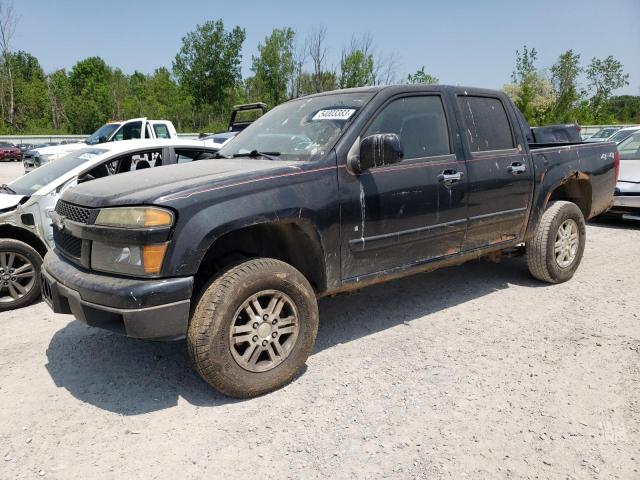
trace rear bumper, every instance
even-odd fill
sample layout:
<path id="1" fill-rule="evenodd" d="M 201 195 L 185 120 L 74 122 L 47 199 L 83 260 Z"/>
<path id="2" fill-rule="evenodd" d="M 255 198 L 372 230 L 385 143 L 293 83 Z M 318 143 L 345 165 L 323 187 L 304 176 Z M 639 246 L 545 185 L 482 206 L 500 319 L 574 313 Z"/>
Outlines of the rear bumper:
<path id="1" fill-rule="evenodd" d="M 613 205 L 610 211 L 613 213 L 621 213 L 636 214 L 640 213 L 640 183 L 623 180 L 618 180 L 614 193 L 613 201 Z"/>
<path id="2" fill-rule="evenodd" d="M 78 320 L 88 325 L 108 330 L 131 337 L 154 340 L 175 340 L 183 338 L 186 334 L 190 309 L 190 299 L 193 287 L 193 277 L 150 280 L 128 279 L 92 273 L 83 271 L 59 256 L 54 252 L 50 252 L 46 255 L 42 271 L 42 296 L 55 313 L 71 314 Z"/>
<path id="3" fill-rule="evenodd" d="M 614 196 L 614 200 L 612 210 L 630 208 L 640 209 L 640 195 L 617 195 L 619 196 Z"/>

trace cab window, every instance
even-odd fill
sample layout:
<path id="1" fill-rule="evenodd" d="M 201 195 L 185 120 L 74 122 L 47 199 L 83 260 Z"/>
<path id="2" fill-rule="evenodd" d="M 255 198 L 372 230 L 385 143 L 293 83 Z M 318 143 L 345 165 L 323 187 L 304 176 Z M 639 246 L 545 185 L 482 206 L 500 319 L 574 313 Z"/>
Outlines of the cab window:
<path id="1" fill-rule="evenodd" d="M 142 122 L 141 121 L 137 122 L 131 122 L 126 124 L 122 126 L 118 132 L 114 135 L 113 140 L 118 141 L 136 139 L 140 139 L 142 131 Z"/>
<path id="2" fill-rule="evenodd" d="M 464 129 L 471 153 L 496 150 L 511 149 L 515 147 L 512 131 L 504 106 L 498 98 L 475 96 L 458 96 L 458 103 L 464 122 Z"/>
<path id="3" fill-rule="evenodd" d="M 176 163 L 185 163 L 193 161 L 211 158 L 215 157 L 216 151 L 203 150 L 197 149 L 176 149 Z"/>
<path id="4" fill-rule="evenodd" d="M 364 133 L 363 138 L 374 134 L 395 133 L 399 137 L 404 153 L 403 161 L 421 158 L 434 157 L 451 154 L 449 134 L 443 105 L 440 96 L 432 95 L 428 96 L 413 96 L 401 98 L 393 101 L 384 107 Z"/>
<path id="5" fill-rule="evenodd" d="M 167 139 L 171 138 L 170 135 L 169 131 L 166 125 L 162 124 L 155 124 L 154 123 L 153 128 L 155 132 L 156 138 L 161 139 Z"/>
<path id="6" fill-rule="evenodd" d="M 121 173 L 146 169 L 147 168 L 157 167 L 163 165 L 162 149 L 153 149 L 124 155 L 100 164 L 94 167 L 90 170 L 79 176 L 78 183 L 80 183 Z"/>

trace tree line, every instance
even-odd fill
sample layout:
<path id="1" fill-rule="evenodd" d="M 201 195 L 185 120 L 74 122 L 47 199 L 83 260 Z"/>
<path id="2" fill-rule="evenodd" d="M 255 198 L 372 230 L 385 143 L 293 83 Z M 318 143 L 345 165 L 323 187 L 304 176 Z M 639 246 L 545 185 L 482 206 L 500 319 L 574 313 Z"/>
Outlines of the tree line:
<path id="1" fill-rule="evenodd" d="M 149 74 L 136 71 L 129 75 L 98 57 L 91 57 L 78 61 L 70 70 L 62 69 L 46 74 L 36 57 L 27 52 L 12 50 L 12 38 L 18 24 L 11 4 L 0 1 L 0 134 L 90 133 L 107 120 L 139 117 L 160 118 L 172 120 L 179 131 L 213 132 L 225 129 L 230 110 L 234 104 L 261 100 L 272 107 L 291 98 L 334 89 L 394 83 L 438 83 L 438 78 L 427 72 L 423 66 L 404 78 L 399 78 L 397 54 L 385 55 L 376 48 L 370 34 L 352 38 L 342 49 L 338 66 L 330 66 L 326 28 L 320 26 L 303 38 L 289 27 L 274 29 L 258 46 L 256 55 L 251 58 L 251 74 L 243 78 L 241 67 L 246 32 L 239 25 L 227 30 L 222 20 L 207 21 L 185 35 L 170 69 L 162 67 Z M 640 122 L 640 97 L 612 97 L 612 91 L 628 83 L 622 65 L 612 57 L 593 59 L 586 67 L 580 64 L 580 55 L 570 50 L 564 53 L 547 72 L 536 67 L 537 51 L 526 47 L 516 53 L 516 64 L 511 83 L 503 87 L 532 124 L 576 121 L 581 123 Z M 586 90 L 579 87 L 579 80 L 584 73 L 588 82 Z"/>
<path id="2" fill-rule="evenodd" d="M 593 57 L 587 65 L 583 64 L 580 54 L 570 49 L 561 54 L 555 63 L 545 70 L 539 69 L 536 63 L 538 53 L 535 48 L 529 48 L 525 45 L 521 50 L 517 50 L 515 66 L 510 83 L 503 88 L 532 125 L 559 123 L 601 124 L 618 123 L 640 123 L 640 96 L 625 96 L 611 97 L 614 91 L 629 84 L 629 75 L 625 73 L 622 63 L 611 56 L 601 59 Z"/>

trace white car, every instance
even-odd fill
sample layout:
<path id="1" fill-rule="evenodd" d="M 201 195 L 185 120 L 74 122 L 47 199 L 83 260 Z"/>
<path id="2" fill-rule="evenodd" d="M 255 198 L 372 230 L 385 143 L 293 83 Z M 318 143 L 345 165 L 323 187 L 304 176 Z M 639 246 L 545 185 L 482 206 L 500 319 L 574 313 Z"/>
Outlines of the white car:
<path id="1" fill-rule="evenodd" d="M 605 142 L 610 137 L 618 131 L 622 127 L 605 127 L 595 133 L 591 136 L 585 139 L 584 141 L 589 143 L 600 142 Z"/>
<path id="2" fill-rule="evenodd" d="M 630 137 L 635 133 L 640 132 L 640 126 L 633 126 L 629 127 L 626 127 L 619 130 L 605 140 L 609 142 L 615 142 L 618 146 L 625 140 Z"/>
<path id="3" fill-rule="evenodd" d="M 200 140 L 137 140 L 90 145 L 82 144 L 83 148 L 78 149 L 19 178 L 9 184 L 0 186 L 0 312 L 28 305 L 40 296 L 40 269 L 45 252 L 54 247 L 54 233 L 51 216 L 62 193 L 78 184 L 102 177 L 149 168 L 213 158 L 218 149 L 207 146 Z"/>
<path id="4" fill-rule="evenodd" d="M 118 141 L 144 139 L 177 139 L 177 134 L 172 122 L 165 120 L 149 120 L 145 118 L 138 118 L 125 121 L 106 123 L 82 142 L 45 147 L 31 150 L 23 154 L 23 163 L 26 173 L 46 163 L 57 159 L 71 152 L 85 148 L 89 145 L 94 145 Z"/>

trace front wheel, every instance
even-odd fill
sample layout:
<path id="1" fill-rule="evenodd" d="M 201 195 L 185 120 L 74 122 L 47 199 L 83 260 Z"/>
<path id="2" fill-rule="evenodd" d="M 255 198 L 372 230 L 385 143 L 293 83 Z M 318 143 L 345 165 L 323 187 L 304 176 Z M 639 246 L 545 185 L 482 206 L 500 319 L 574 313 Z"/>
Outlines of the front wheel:
<path id="1" fill-rule="evenodd" d="M 292 266 L 275 259 L 262 258 L 245 261 L 231 268 L 213 280 L 198 300 L 187 333 L 187 342 L 190 355 L 196 370 L 207 383 L 228 396 L 246 398 L 270 392 L 288 383 L 303 366 L 311 352 L 316 337 L 318 325 L 318 309 L 314 291 L 304 276 Z"/>
<path id="2" fill-rule="evenodd" d="M 0 243 L 0 311 L 7 311 L 26 306 L 35 302 L 40 297 L 40 271 L 42 263 L 42 259 L 38 252 L 30 246 L 23 242 L 11 239 L 2 239 Z"/>
<path id="3" fill-rule="evenodd" d="M 576 204 L 566 201 L 557 201 L 550 204 L 548 208 L 544 213 L 538 225 L 534 236 L 526 245 L 528 267 L 531 273 L 535 278 L 550 283 L 561 283 L 571 279 L 580 264 L 584 251 L 586 236 L 586 228 L 583 214 Z"/>

